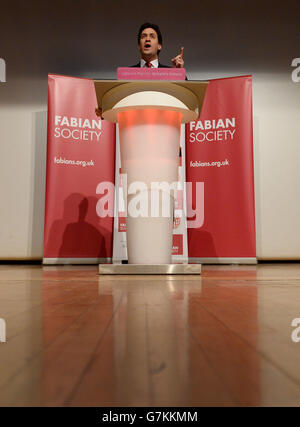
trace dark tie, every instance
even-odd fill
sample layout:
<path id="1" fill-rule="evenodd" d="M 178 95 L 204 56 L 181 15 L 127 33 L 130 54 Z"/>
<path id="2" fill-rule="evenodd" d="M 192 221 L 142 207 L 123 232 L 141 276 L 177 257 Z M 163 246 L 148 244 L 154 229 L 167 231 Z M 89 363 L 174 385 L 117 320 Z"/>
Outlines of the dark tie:
<path id="1" fill-rule="evenodd" d="M 153 67 L 152 66 L 151 62 L 146 62 L 146 66 L 149 68 Z"/>

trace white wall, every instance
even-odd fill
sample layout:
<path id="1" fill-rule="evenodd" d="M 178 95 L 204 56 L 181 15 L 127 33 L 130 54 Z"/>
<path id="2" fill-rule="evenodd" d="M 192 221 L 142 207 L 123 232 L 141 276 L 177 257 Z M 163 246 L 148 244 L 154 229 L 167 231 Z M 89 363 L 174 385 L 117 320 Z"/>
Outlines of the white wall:
<path id="1" fill-rule="evenodd" d="M 255 177 L 257 232 L 257 249 L 258 257 L 262 259 L 300 259 L 300 167 L 300 83 L 293 83 L 288 73 L 281 75 L 274 75 L 268 76 L 264 74 L 256 77 L 254 87 L 254 147 Z"/>
<path id="2" fill-rule="evenodd" d="M 73 2 L 69 0 L 55 1 L 48 5 L 34 1 L 1 7 L 0 26 L 0 38 L 3 42 L 0 53 L 7 63 L 7 82 L 0 84 L 0 189 L 1 200 L 0 221 L 0 259 L 42 259 L 46 144 L 47 72 L 97 78 L 114 78 L 117 65 L 130 65 L 137 62 L 136 32 L 141 23 L 147 20 L 159 23 L 164 35 L 162 62 L 167 63 L 181 45 L 185 45 L 185 60 L 189 79 L 203 79 L 253 74 L 254 116 L 254 144 L 257 251 L 258 259 L 300 259 L 300 200 L 298 187 L 300 180 L 300 84 L 291 81 L 292 59 L 300 56 L 297 31 L 300 13 L 298 0 L 288 0 L 284 4 L 267 1 L 256 2 L 220 1 L 205 6 L 194 0 L 184 4 L 178 1 L 168 2 L 153 0 L 145 13 L 145 5 L 134 0 L 127 2 L 130 7 L 124 9 L 124 1 L 107 2 L 94 0 Z"/>
<path id="3" fill-rule="evenodd" d="M 1 137 L 0 152 L 1 171 L 0 190 L 1 197 L 0 254 L 0 259 L 40 259 L 42 255 L 43 241 L 43 233 L 45 181 L 46 141 L 46 105 L 33 110 L 24 106 L 20 109 L 0 110 L 0 133 Z"/>

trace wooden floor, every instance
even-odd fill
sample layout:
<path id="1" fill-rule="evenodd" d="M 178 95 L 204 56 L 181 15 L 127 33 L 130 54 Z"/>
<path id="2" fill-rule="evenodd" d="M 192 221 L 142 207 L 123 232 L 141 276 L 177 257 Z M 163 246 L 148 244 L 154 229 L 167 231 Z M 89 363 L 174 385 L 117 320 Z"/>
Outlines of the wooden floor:
<path id="1" fill-rule="evenodd" d="M 0 343 L 0 405 L 116 406 L 179 406 L 300 405 L 300 343 L 292 342 L 291 335 L 295 328 L 291 325 L 293 318 L 300 318 L 300 263 L 288 264 L 260 264 L 256 266 L 203 266 L 203 276 L 132 276 L 98 277 L 96 266 L 78 266 L 44 267 L 37 265 L 0 265 L 0 317 L 6 320 L 8 342 Z"/>

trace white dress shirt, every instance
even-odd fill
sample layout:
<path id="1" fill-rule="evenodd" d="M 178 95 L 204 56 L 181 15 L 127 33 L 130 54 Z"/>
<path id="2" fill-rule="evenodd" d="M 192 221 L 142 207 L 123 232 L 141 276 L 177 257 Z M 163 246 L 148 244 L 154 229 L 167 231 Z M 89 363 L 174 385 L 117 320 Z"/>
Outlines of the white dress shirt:
<path id="1" fill-rule="evenodd" d="M 158 63 L 159 65 L 158 59 L 154 59 L 156 60 L 151 61 L 152 67 L 150 68 L 158 68 Z M 147 67 L 146 62 L 146 61 L 141 58 L 140 62 L 140 66 L 143 67 Z"/>

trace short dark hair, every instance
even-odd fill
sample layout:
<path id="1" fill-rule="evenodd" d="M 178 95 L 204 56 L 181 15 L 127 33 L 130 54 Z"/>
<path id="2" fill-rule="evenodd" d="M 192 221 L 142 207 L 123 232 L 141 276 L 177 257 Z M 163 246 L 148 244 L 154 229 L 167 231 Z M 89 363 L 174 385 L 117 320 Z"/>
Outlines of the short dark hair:
<path id="1" fill-rule="evenodd" d="M 143 31 L 147 28 L 151 28 L 156 31 L 158 37 L 158 41 L 162 46 L 162 35 L 160 30 L 158 26 L 158 25 L 147 22 L 143 24 L 142 24 L 139 29 L 138 34 L 138 45 L 140 42 L 140 38 Z"/>

